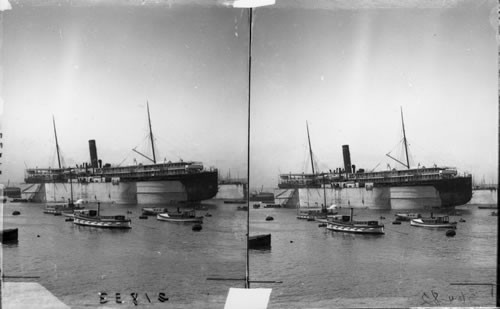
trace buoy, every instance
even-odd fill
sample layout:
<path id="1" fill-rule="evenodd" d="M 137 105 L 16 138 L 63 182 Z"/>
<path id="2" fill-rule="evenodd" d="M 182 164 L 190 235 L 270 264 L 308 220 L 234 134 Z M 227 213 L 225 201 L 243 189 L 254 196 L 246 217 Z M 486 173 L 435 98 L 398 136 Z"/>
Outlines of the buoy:
<path id="1" fill-rule="evenodd" d="M 295 241 L 290 241 L 290 243 L 293 243 Z"/>
<path id="2" fill-rule="evenodd" d="M 159 295 L 158 299 L 160 302 L 164 302 L 169 300 L 169 298 L 167 297 L 165 297 L 165 293 L 164 292 L 160 292 Z"/>
<path id="3" fill-rule="evenodd" d="M 401 225 L 401 221 L 395 220 L 397 221 L 393 221 L 392 224 L 399 225 Z"/>
<path id="4" fill-rule="evenodd" d="M 141 215 L 140 217 L 139 215 L 139 219 L 147 219 L 149 218 L 145 215 Z"/>
<path id="5" fill-rule="evenodd" d="M 200 224 L 194 224 L 192 228 L 193 231 L 200 231 L 202 229 L 202 225 Z"/>
<path id="6" fill-rule="evenodd" d="M 266 219 L 266 221 L 271 221 L 275 219 L 271 216 L 267 216 Z"/>
<path id="7" fill-rule="evenodd" d="M 451 237 L 456 235 L 456 232 L 453 230 L 447 230 L 446 232 L 446 236 Z"/>
<path id="8" fill-rule="evenodd" d="M 13 212 L 12 215 L 20 215 L 21 213 L 20 212 L 16 210 L 16 211 Z"/>

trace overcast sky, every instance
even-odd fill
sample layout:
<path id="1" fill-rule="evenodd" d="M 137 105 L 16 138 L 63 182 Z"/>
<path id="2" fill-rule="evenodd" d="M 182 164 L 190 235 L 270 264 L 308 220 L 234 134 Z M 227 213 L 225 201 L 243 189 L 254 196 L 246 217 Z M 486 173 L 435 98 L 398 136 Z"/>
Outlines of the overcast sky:
<path id="1" fill-rule="evenodd" d="M 399 144 L 402 137 L 400 110 L 402 106 L 413 166 L 437 164 L 456 167 L 462 172 L 470 172 L 478 179 L 496 182 L 498 167 L 497 43 L 494 23 L 495 1 L 447 1 L 445 7 L 433 1 L 407 1 L 404 6 L 392 1 L 303 1 L 278 1 L 276 6 L 257 9 L 254 14 L 251 119 L 251 179 L 253 187 L 276 187 L 279 173 L 310 172 L 306 127 L 308 120 L 313 153 L 321 171 L 343 166 L 341 145 L 350 144 L 352 162 L 359 168 L 383 170 L 388 167 L 403 167 L 384 155 L 391 151 L 393 156 L 403 158 Z M 66 167 L 89 161 L 88 139 L 96 139 L 98 155 L 106 164 L 133 164 L 133 160 L 146 163 L 132 148 L 149 153 L 146 105 L 148 101 L 158 154 L 161 160 L 195 160 L 220 169 L 221 175 L 246 176 L 248 45 L 247 11 L 224 6 L 222 1 L 198 1 L 130 2 L 126 5 L 101 1 L 80 2 L 78 7 L 55 1 L 40 5 L 32 1 L 12 1 L 13 10 L 2 12 L 2 127 L 4 148 L 1 182 L 20 182 L 26 167 L 57 167 L 52 117 L 56 120 L 59 143 Z"/>

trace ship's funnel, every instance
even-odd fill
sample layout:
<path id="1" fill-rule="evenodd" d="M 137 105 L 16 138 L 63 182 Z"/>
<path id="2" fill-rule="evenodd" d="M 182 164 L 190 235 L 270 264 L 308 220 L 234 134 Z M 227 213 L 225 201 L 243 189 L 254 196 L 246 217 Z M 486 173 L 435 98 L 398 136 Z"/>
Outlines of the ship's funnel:
<path id="1" fill-rule="evenodd" d="M 92 169 L 93 168 L 97 168 L 98 166 L 98 159 L 95 140 L 89 140 L 90 159 Z"/>
<path id="2" fill-rule="evenodd" d="M 348 173 L 352 173 L 351 166 L 351 160 L 350 156 L 349 145 L 344 145 L 342 146 L 343 152 L 343 156 L 345 172 Z"/>

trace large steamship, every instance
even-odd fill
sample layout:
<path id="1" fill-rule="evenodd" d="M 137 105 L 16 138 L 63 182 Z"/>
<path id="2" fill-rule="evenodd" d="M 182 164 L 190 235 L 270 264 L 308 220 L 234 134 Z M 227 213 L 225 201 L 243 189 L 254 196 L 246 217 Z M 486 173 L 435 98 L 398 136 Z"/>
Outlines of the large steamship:
<path id="1" fill-rule="evenodd" d="M 102 160 L 98 158 L 95 140 L 89 140 L 90 163 L 84 163 L 75 167 L 62 167 L 59 153 L 59 149 L 54 120 L 54 131 L 58 158 L 59 168 L 30 168 L 25 170 L 25 182 L 37 187 L 28 189 L 33 192 L 31 200 L 37 202 L 67 201 L 70 196 L 70 185 L 75 199 L 83 199 L 89 201 L 95 201 L 126 204 L 130 203 L 147 204 L 172 204 L 195 203 L 212 198 L 218 193 L 218 173 L 216 169 L 206 169 L 201 162 L 187 161 L 157 163 L 153 146 L 153 158 L 137 152 L 153 162 L 149 164 L 142 164 L 123 166 L 113 166 L 109 164 L 102 164 Z M 148 106 L 148 118 L 150 126 L 150 137 L 153 145 L 153 138 Z"/>
<path id="2" fill-rule="evenodd" d="M 372 171 L 368 172 L 363 169 L 356 170 L 356 166 L 351 164 L 349 145 L 343 145 L 343 155 L 344 167 L 323 173 L 316 173 L 312 162 L 312 173 L 280 174 L 278 189 L 275 194 L 282 203 L 289 207 L 299 207 L 320 206 L 326 201 L 339 207 L 346 207 L 380 209 L 444 209 L 466 204 L 472 199 L 472 176 L 467 174 L 459 174 L 456 168 L 432 166 L 434 167 L 426 167 L 410 168 L 404 122 L 402 117 L 403 133 L 403 140 L 405 148 L 406 162 L 401 162 L 388 154 L 388 156 L 405 166 L 406 169 L 393 169 L 385 171 Z M 312 158 L 312 153 L 308 132 L 309 146 Z"/>

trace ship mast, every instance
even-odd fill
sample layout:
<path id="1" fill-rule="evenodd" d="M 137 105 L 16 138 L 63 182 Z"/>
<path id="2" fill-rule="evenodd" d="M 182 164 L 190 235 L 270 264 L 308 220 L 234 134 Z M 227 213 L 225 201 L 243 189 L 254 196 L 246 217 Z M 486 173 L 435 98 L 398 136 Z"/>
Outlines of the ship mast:
<path id="1" fill-rule="evenodd" d="M 58 163 L 59 169 L 61 169 L 61 165 L 60 154 L 58 142 L 55 123 L 54 115 L 53 118 L 53 125 L 55 137 L 56 146 L 56 150 L 58 159 Z"/>
<path id="2" fill-rule="evenodd" d="M 152 130 L 150 116 L 149 108 L 149 104 L 147 101 L 148 123 L 149 121 L 150 136 L 152 148 L 153 160 L 154 164 L 156 164 L 156 159 L 155 155 L 154 142 Z"/>
<path id="3" fill-rule="evenodd" d="M 308 140 L 310 156 L 312 171 L 313 176 L 315 173 L 315 171 L 313 161 L 313 156 L 311 144 L 309 133 L 308 124 L 306 120 L 306 124 Z"/>
<path id="4" fill-rule="evenodd" d="M 149 104 L 147 101 L 147 112 L 148 116 L 149 132 L 151 143 L 152 149 L 152 153 L 153 157 L 152 159 L 144 154 L 136 150 L 137 147 L 131 150 L 133 151 L 156 164 L 156 159 L 154 145 L 154 140 L 153 136 L 151 123 L 150 116 L 149 108 Z"/>
<path id="5" fill-rule="evenodd" d="M 410 168 L 408 152 L 408 149 L 406 136 L 405 131 L 403 115 L 402 108 L 401 106 L 401 117 L 402 123 L 403 135 L 403 139 L 405 148 L 406 160 L 407 164 L 406 165 L 409 170 Z"/>
<path id="6" fill-rule="evenodd" d="M 408 150 L 407 140 L 406 137 L 404 123 L 402 108 L 401 106 L 401 115 L 403 134 L 403 142 L 405 149 L 406 160 L 406 164 L 395 158 L 388 153 L 385 155 L 387 156 L 404 166 L 408 169 L 410 169 L 409 157 Z"/>

